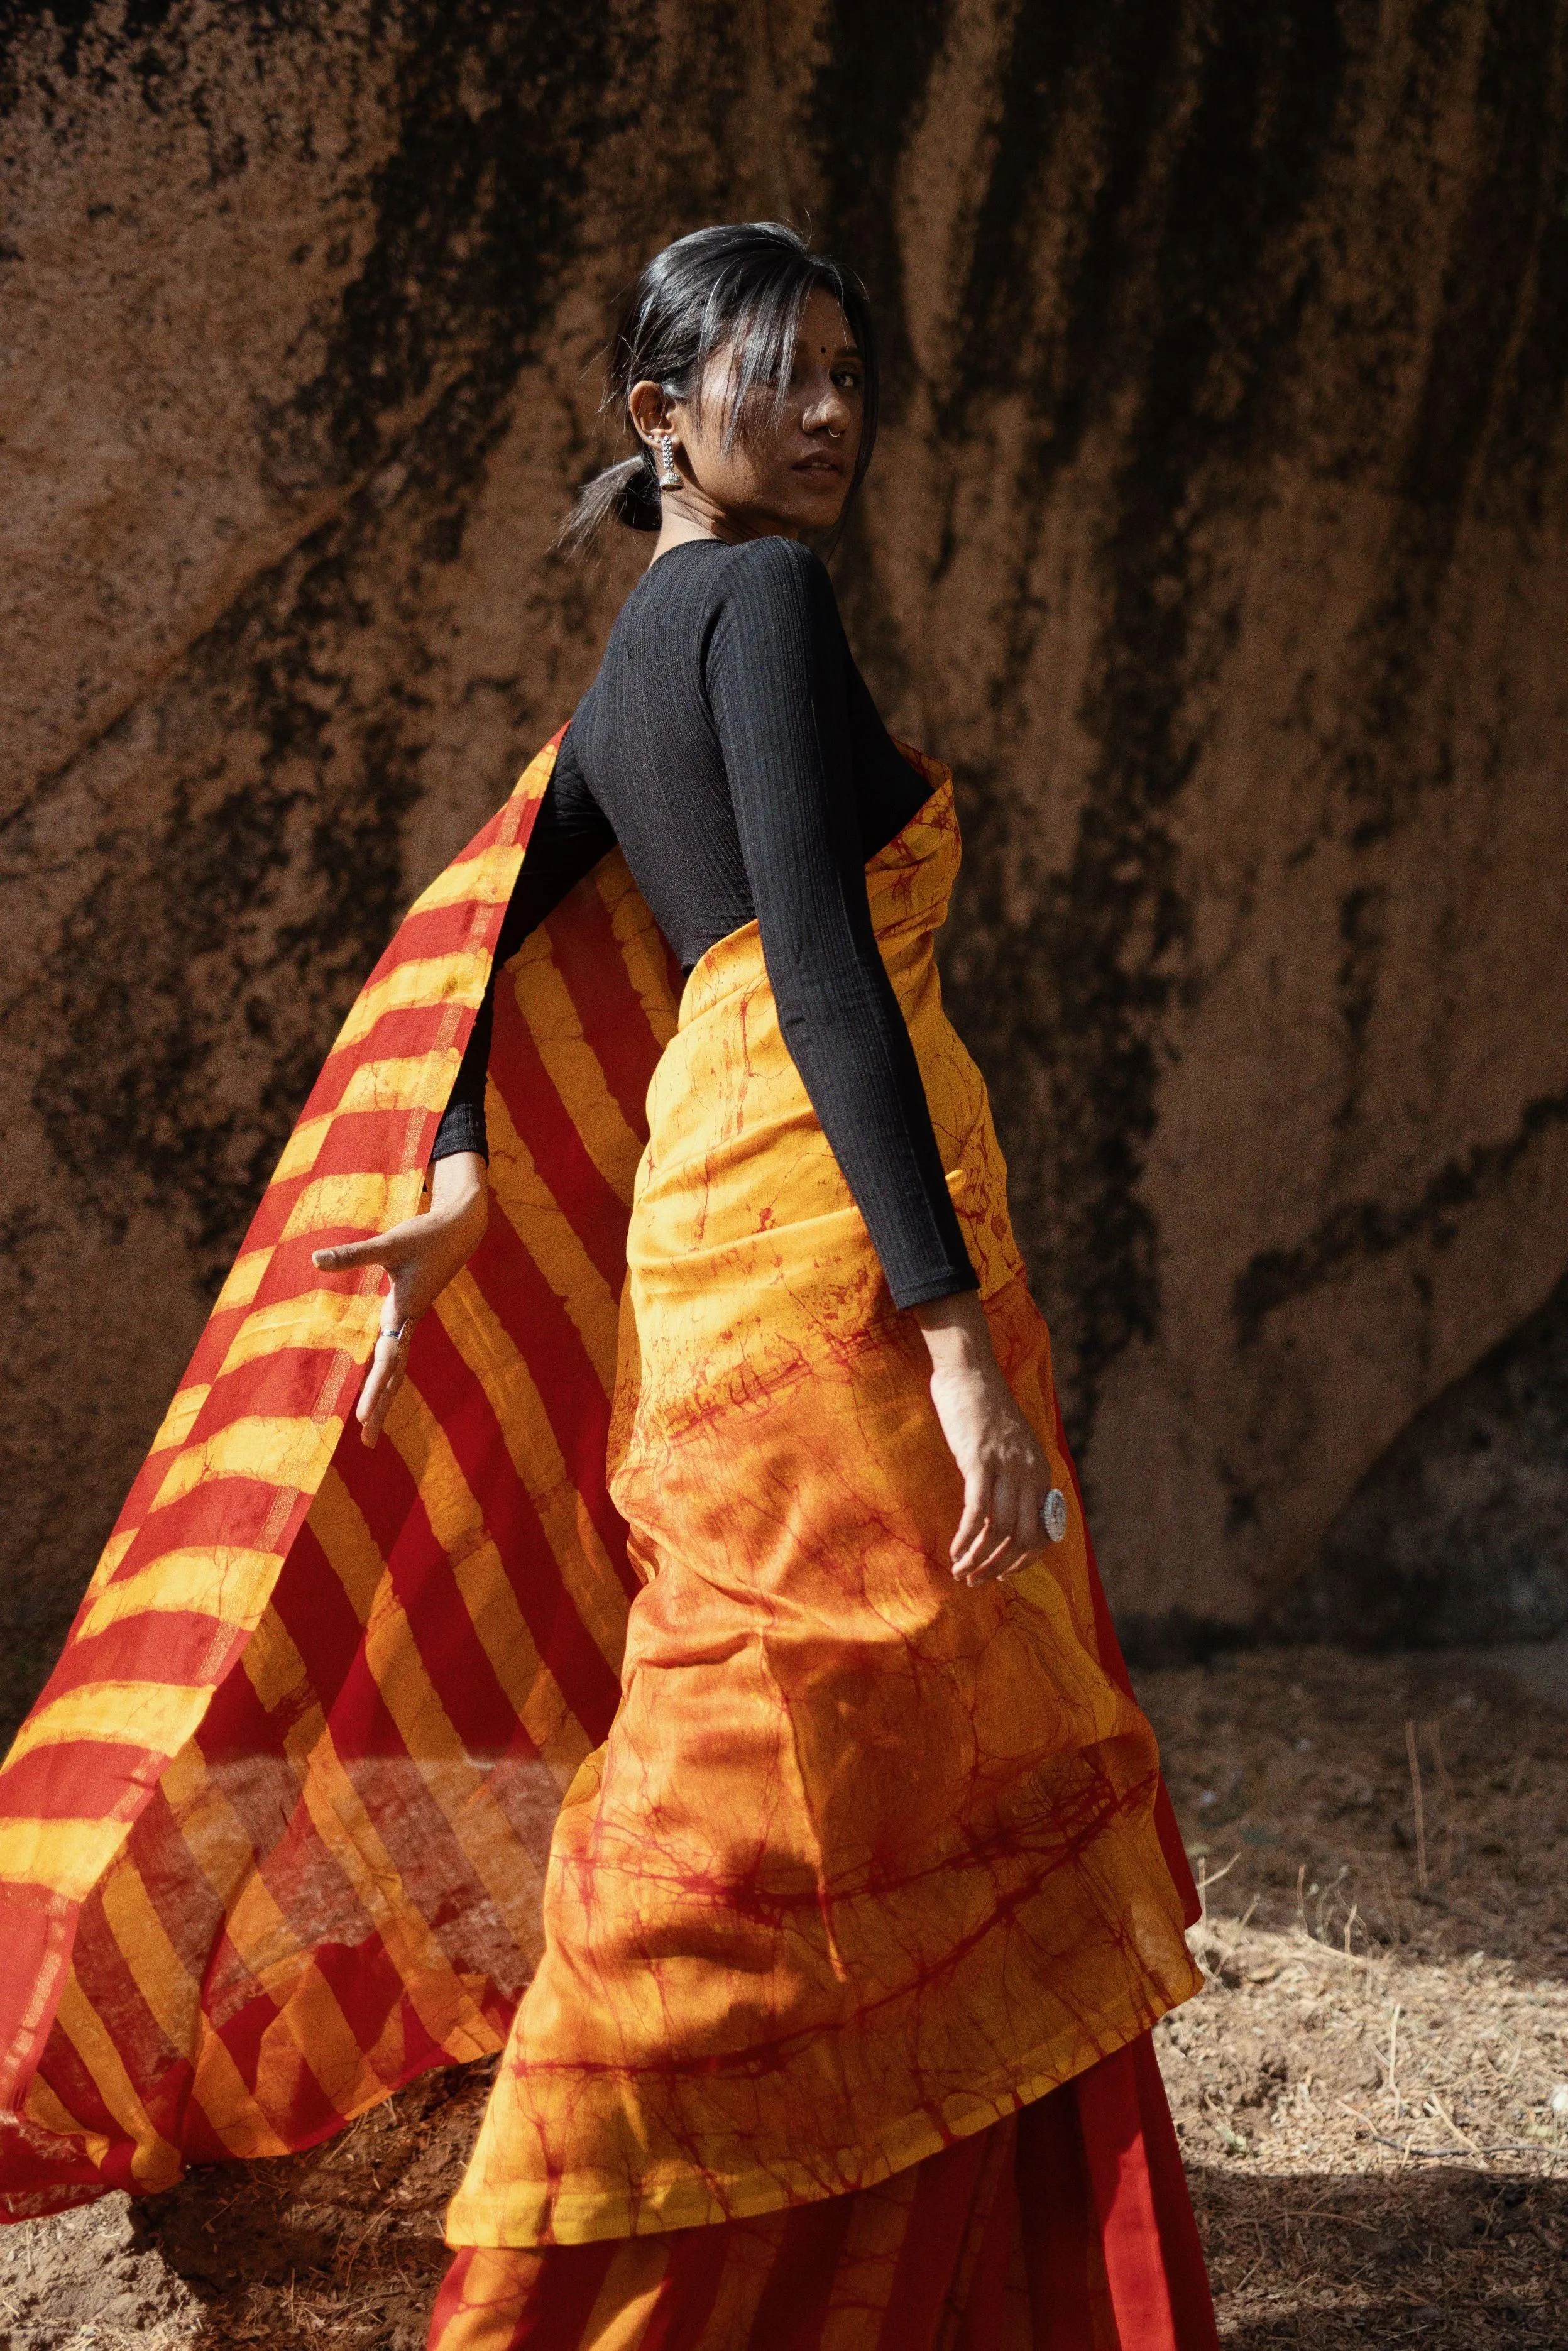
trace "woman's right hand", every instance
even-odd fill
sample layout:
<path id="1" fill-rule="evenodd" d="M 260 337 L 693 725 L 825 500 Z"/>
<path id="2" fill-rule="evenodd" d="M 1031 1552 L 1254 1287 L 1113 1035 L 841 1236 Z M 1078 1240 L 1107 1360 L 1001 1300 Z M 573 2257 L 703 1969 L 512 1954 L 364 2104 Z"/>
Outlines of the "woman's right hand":
<path id="1" fill-rule="evenodd" d="M 953 1575 L 971 1589 L 1015 1572 L 1042 1549 L 1038 1511 L 1052 1483 L 1050 1464 L 999 1370 L 978 1295 L 971 1290 L 915 1307 L 932 1360 L 931 1395 L 946 1440 L 964 1482 L 964 1509 L 951 1548 Z"/>
<path id="2" fill-rule="evenodd" d="M 486 1161 L 476 1153 L 455 1153 L 437 1161 L 431 1174 L 429 1208 L 374 1237 L 312 1252 L 312 1262 L 323 1271 L 338 1271 L 371 1264 L 384 1268 L 392 1279 L 382 1307 L 382 1328 L 356 1407 L 364 1445 L 374 1447 L 405 1372 L 413 1325 L 472 1256 L 486 1230 L 489 1205 Z"/>

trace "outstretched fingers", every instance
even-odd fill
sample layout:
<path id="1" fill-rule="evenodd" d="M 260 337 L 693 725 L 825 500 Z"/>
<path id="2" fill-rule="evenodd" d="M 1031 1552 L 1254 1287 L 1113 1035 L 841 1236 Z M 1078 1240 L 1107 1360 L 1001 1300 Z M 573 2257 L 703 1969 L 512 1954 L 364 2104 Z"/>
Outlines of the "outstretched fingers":
<path id="1" fill-rule="evenodd" d="M 412 1245 L 419 1237 L 423 1219 L 406 1219 L 384 1232 L 358 1240 L 321 1248 L 312 1252 L 312 1264 L 322 1271 L 342 1271 L 373 1264 L 392 1271 L 405 1261 Z"/>
<path id="2" fill-rule="evenodd" d="M 401 1328 L 382 1329 L 378 1336 L 371 1361 L 356 1405 L 356 1416 L 361 1424 L 361 1440 L 367 1448 L 373 1448 L 382 1433 L 387 1415 L 406 1374 L 411 1327 L 406 1322 Z"/>
<path id="3" fill-rule="evenodd" d="M 409 1218 L 380 1234 L 313 1250 L 311 1262 L 323 1272 L 340 1272 L 369 1266 L 380 1267 L 392 1277 L 382 1306 L 383 1323 L 355 1408 L 365 1447 L 373 1447 L 381 1435 L 390 1408 L 406 1373 L 413 1315 L 409 1312 L 412 1275 L 422 1242 L 428 1243 L 429 1219 Z"/>

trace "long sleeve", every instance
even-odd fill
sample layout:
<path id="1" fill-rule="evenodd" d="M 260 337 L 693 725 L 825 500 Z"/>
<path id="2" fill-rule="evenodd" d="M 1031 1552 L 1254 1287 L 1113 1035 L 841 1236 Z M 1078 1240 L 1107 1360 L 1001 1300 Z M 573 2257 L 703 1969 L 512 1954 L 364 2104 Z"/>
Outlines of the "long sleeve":
<path id="1" fill-rule="evenodd" d="M 493 1028 L 495 976 L 531 933 L 616 843 L 613 830 L 589 793 L 572 753 L 570 729 L 540 804 L 498 938 L 492 973 L 432 1149 L 431 1163 L 459 1152 L 476 1152 L 488 1159 L 485 1096 Z"/>
<path id="2" fill-rule="evenodd" d="M 869 908 L 852 764 L 848 653 L 827 573 L 800 543 L 772 538 L 757 543 L 732 567 L 705 653 L 705 678 L 727 774 L 766 962 L 786 1042 L 873 1238 L 896 1305 L 907 1307 L 977 1286 L 947 1187 L 913 1044 L 877 946 Z"/>

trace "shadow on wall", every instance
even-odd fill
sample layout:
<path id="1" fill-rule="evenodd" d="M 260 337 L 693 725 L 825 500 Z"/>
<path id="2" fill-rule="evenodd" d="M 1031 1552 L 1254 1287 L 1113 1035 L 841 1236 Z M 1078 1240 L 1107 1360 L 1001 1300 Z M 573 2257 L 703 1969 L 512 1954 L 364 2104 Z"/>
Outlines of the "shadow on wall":
<path id="1" fill-rule="evenodd" d="M 1542 1307 L 1415 1418 L 1364 1480 L 1328 1530 L 1320 1564 L 1298 1585 L 1276 1621 L 1282 1635 L 1369 1648 L 1462 1647 L 1551 1639 L 1568 1627 L 1568 1282 L 1565 1279 Z"/>
<path id="2" fill-rule="evenodd" d="M 1432 1649 L 1478 1650 L 1553 1642 L 1568 1631 L 1568 1280 L 1566 1277 L 1542 1306 L 1416 1416 L 1368 1472 L 1328 1528 L 1319 1560 L 1275 1611 L 1255 1626 L 1228 1626 L 1178 1610 L 1157 1617 L 1132 1614 L 1120 1626 L 1130 1659 L 1143 1667 L 1200 1663 L 1258 1640 L 1321 1643 L 1369 1652 Z"/>

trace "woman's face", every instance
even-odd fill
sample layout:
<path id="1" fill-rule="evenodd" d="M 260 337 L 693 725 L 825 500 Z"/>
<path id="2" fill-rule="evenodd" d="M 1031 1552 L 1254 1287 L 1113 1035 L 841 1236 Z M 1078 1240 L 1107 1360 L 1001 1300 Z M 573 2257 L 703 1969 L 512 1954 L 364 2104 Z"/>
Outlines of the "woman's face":
<path id="1" fill-rule="evenodd" d="M 699 407 L 667 401 L 658 386 L 642 382 L 632 391 L 631 408 L 638 430 L 652 442 L 665 430 L 674 435 L 683 489 L 664 492 L 664 504 L 723 536 L 789 535 L 830 530 L 840 520 L 852 482 L 863 429 L 863 363 L 842 310 L 830 292 L 814 288 L 804 306 L 797 339 L 793 372 L 783 403 L 775 413 L 768 393 L 756 396 L 753 412 L 725 445 L 731 355 L 721 349 L 709 362 Z"/>

